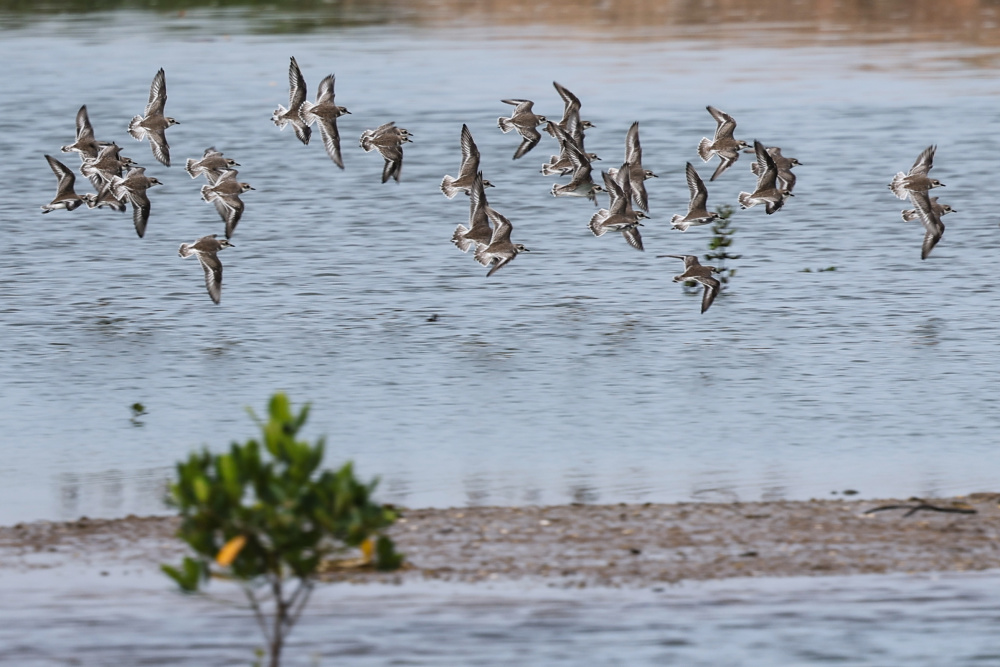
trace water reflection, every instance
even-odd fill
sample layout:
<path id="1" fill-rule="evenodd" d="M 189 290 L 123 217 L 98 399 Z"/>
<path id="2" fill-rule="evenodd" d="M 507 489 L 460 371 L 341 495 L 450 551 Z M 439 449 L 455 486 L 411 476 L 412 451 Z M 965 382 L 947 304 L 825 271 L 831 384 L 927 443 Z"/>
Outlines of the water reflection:
<path id="1" fill-rule="evenodd" d="M 59 506 L 57 519 L 71 520 L 83 516 L 111 516 L 120 515 L 125 511 L 142 514 L 161 513 L 167 509 L 166 501 L 169 482 L 174 471 L 172 467 L 153 467 L 126 471 L 115 469 L 86 473 L 65 472 L 57 474 L 54 479 Z"/>

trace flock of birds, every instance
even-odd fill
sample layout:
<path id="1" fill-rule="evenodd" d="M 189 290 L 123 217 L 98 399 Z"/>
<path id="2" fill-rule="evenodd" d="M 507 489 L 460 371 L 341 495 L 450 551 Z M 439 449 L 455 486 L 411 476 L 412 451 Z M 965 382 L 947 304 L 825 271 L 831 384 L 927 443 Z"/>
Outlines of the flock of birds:
<path id="1" fill-rule="evenodd" d="M 594 180 L 592 163 L 601 158 L 585 150 L 585 131 L 595 126 L 580 116 L 581 101 L 563 85 L 552 82 L 565 107 L 558 123 L 534 112 L 531 99 L 502 99 L 515 108 L 509 117 L 498 117 L 497 126 L 505 134 L 515 130 L 522 139 L 512 158 L 521 159 L 541 142 L 540 126 L 558 142 L 559 152 L 542 165 L 541 174 L 571 178 L 568 183 L 552 185 L 550 193 L 556 197 L 583 197 L 598 204 L 597 193 L 607 193 L 610 202 L 591 216 L 588 227 L 596 237 L 618 231 L 632 248 L 644 250 L 639 228 L 649 216 L 649 203 L 644 181 L 657 175 L 643 167 L 638 121 L 632 124 L 625 137 L 625 157 L 621 165 L 601 173 L 602 186 Z M 76 115 L 76 140 L 61 151 L 80 153 L 80 173 L 89 179 L 97 193 L 76 194 L 74 171 L 48 154 L 44 156 L 58 179 L 56 196 L 42 211 L 108 208 L 122 213 L 130 203 L 137 236 L 144 237 L 151 209 L 147 189 L 161 184 L 112 142 L 98 141 L 84 105 Z M 528 248 L 511 240 L 512 222 L 489 205 L 484 189 L 492 186 L 479 168 L 480 153 L 467 124 L 460 129 L 462 158 L 457 177 L 445 175 L 439 188 L 449 200 L 462 191 L 470 197 L 469 225 L 458 224 L 451 241 L 463 252 L 474 250 L 473 257 L 493 274 Z M 731 115 L 710 106 L 706 108 L 717 124 L 713 139 L 702 138 L 696 150 L 704 163 L 718 155 L 719 163 L 709 181 L 715 181 L 746 152 L 756 156 L 750 170 L 758 177 L 754 192 L 741 192 L 737 200 L 743 210 L 761 204 L 769 215 L 779 211 L 792 195 L 797 180 L 792 170 L 800 161 L 782 155 L 780 148 L 755 141 L 751 145 L 734 137 L 737 124 Z M 220 302 L 223 268 L 217 253 L 228 246 L 243 213 L 242 194 L 255 188 L 237 179 L 239 164 L 210 146 L 198 160 L 188 158 L 185 169 L 193 179 L 203 175 L 208 182 L 201 187 L 202 200 L 213 203 L 225 225 L 225 239 L 212 234 L 179 246 L 180 257 L 197 256 L 204 270 L 207 293 L 216 304 Z M 335 77 L 331 74 L 320 81 L 316 102 L 308 102 L 306 81 L 294 57 L 289 64 L 289 107 L 278 106 L 271 119 L 280 129 L 289 124 L 303 145 L 310 142 L 313 124 L 318 127 L 327 154 L 340 169 L 344 169 L 337 118 L 351 112 L 335 103 Z M 926 230 L 920 258 L 926 259 L 944 233 L 941 217 L 954 209 L 928 196 L 931 189 L 944 185 L 929 176 L 936 147 L 931 145 L 921 153 L 908 173 L 898 172 L 888 187 L 899 199 L 909 199 L 914 208 L 902 211 L 904 221 L 921 220 Z M 164 69 L 159 70 L 153 80 L 144 114 L 133 117 L 127 132 L 138 141 L 148 139 L 154 158 L 169 168 L 170 156 L 165 130 L 179 122 L 164 114 L 167 95 Z M 400 180 L 404 144 L 412 141 L 412 133 L 389 122 L 361 134 L 360 146 L 366 153 L 376 149 L 384 160 L 382 183 Z M 671 217 L 671 228 L 682 231 L 719 220 L 719 213 L 708 210 L 708 190 L 691 162 L 686 163 L 686 179 L 690 195 L 687 213 Z M 695 281 L 703 286 L 701 313 L 711 306 L 721 288 L 717 267 L 701 265 L 695 255 L 659 255 L 684 261 L 684 271 L 673 278 L 674 282 Z"/>

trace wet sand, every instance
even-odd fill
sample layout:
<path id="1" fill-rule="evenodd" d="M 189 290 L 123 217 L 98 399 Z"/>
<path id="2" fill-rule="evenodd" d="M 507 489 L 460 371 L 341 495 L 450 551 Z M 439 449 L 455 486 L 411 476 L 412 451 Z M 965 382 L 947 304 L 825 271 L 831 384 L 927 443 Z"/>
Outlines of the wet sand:
<path id="1" fill-rule="evenodd" d="M 657 583 L 747 577 L 972 571 L 1000 567 L 1000 494 L 980 493 L 956 498 L 925 500 L 936 507 L 966 510 L 965 514 L 921 510 L 905 517 L 906 508 L 864 514 L 882 505 L 918 505 L 914 500 L 825 500 L 746 503 L 706 503 L 483 507 L 448 509 L 405 509 L 390 533 L 409 560 L 406 570 L 384 575 L 362 570 L 335 570 L 330 580 L 373 581 L 439 580 L 468 582 L 525 580 L 561 586 L 649 586 Z M 83 519 L 73 522 L 33 522 L 0 528 L 0 572 L 79 568 L 101 574 L 118 571 L 156 569 L 161 562 L 178 562 L 186 550 L 173 536 L 178 522 L 174 517 L 129 517 L 121 519 Z"/>

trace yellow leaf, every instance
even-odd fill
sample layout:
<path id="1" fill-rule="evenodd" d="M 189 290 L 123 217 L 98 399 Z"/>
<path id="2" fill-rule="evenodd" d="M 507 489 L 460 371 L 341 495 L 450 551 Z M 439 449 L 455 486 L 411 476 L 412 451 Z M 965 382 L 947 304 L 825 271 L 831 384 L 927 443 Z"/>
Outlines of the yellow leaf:
<path id="1" fill-rule="evenodd" d="M 360 546 L 361 550 L 364 556 L 365 562 L 371 562 L 374 554 L 375 542 L 375 537 L 368 537 Z"/>
<path id="2" fill-rule="evenodd" d="M 216 561 L 220 566 L 226 567 L 231 565 L 246 543 L 246 537 L 243 535 L 238 535 L 227 542 L 217 554 Z"/>

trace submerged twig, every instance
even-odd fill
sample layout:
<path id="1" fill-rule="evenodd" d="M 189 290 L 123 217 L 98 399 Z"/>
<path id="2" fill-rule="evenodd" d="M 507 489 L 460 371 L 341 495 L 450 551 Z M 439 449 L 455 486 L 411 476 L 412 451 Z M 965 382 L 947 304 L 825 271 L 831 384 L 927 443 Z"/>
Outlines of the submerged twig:
<path id="1" fill-rule="evenodd" d="M 948 513 L 971 514 L 976 514 L 978 510 L 971 508 L 966 508 L 951 506 L 941 506 L 933 505 L 919 498 L 910 498 L 916 504 L 895 504 L 882 506 L 867 510 L 863 514 L 870 514 L 881 511 L 904 509 L 908 510 L 902 517 L 906 518 L 922 510 Z"/>

